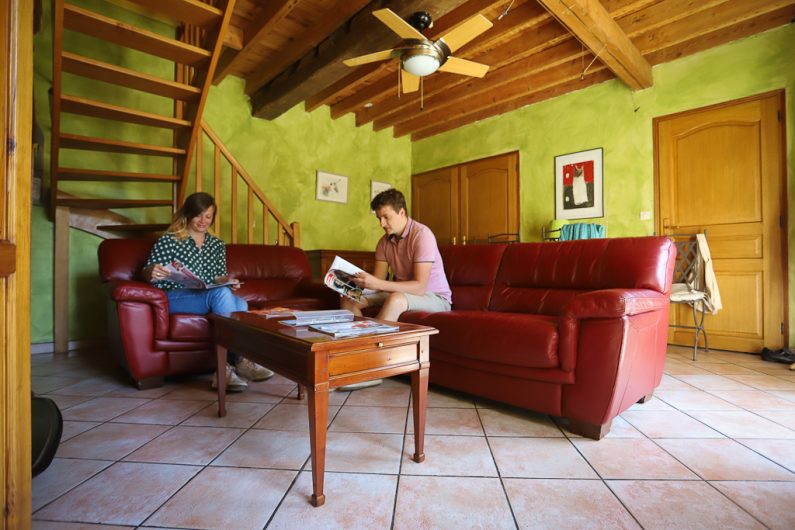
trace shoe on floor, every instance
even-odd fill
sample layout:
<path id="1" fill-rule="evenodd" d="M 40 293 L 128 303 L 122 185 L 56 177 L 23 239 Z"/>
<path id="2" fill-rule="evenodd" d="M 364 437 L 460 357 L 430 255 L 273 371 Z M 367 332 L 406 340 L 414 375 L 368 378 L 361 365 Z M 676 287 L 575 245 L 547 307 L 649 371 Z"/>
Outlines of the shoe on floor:
<path id="1" fill-rule="evenodd" d="M 358 390 L 370 387 L 376 386 L 382 383 L 383 379 L 377 379 L 375 380 L 367 381 L 341 386 L 336 388 L 337 391 L 349 391 Z"/>
<path id="2" fill-rule="evenodd" d="M 763 348 L 761 355 L 762 359 L 769 362 L 777 362 L 789 364 L 795 363 L 795 354 L 787 348 L 776 350 L 772 350 L 768 348 Z"/>
<path id="3" fill-rule="evenodd" d="M 226 367 L 226 392 L 242 392 L 246 390 L 248 386 L 246 381 L 237 374 L 231 365 L 227 364 Z M 212 385 L 212 389 L 218 389 L 218 373 L 217 371 L 213 374 Z"/>
<path id="4" fill-rule="evenodd" d="M 248 359 L 242 358 L 236 365 L 236 370 L 239 375 L 250 381 L 263 381 L 273 376 L 274 372 L 260 365 L 259 365 Z"/>

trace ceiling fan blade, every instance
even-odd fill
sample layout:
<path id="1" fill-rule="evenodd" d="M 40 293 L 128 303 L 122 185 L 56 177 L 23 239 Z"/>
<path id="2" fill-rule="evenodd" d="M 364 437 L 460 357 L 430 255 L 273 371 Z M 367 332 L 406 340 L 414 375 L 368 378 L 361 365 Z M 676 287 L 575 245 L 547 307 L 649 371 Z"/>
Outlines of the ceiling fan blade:
<path id="1" fill-rule="evenodd" d="M 390 49 L 347 59 L 342 62 L 348 66 L 357 66 L 374 62 L 386 60 L 392 58 L 395 51 L 396 50 Z"/>
<path id="2" fill-rule="evenodd" d="M 401 76 L 402 92 L 405 93 L 416 92 L 419 88 L 420 78 L 410 73 L 405 70 L 401 69 Z"/>
<path id="3" fill-rule="evenodd" d="M 439 68 L 439 71 L 464 75 L 481 78 L 485 76 L 490 66 L 487 65 L 453 57 L 448 57 L 447 61 Z"/>
<path id="4" fill-rule="evenodd" d="M 404 39 L 415 39 L 426 40 L 425 36 L 395 13 L 386 7 L 385 9 L 373 11 L 373 15 L 375 16 L 399 36 Z"/>
<path id="5" fill-rule="evenodd" d="M 452 53 L 485 31 L 492 27 L 493 24 L 483 16 L 478 14 L 467 20 L 442 36 L 439 40 L 443 40 Z"/>

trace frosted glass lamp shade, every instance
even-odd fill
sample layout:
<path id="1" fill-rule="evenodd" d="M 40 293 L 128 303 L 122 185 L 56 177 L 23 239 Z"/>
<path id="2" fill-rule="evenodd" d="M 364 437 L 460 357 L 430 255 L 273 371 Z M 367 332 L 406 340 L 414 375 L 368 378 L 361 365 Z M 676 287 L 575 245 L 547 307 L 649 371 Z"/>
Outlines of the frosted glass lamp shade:
<path id="1" fill-rule="evenodd" d="M 432 55 L 419 54 L 404 58 L 402 63 L 403 69 L 416 76 L 423 77 L 435 72 L 440 67 L 440 62 L 438 58 Z"/>

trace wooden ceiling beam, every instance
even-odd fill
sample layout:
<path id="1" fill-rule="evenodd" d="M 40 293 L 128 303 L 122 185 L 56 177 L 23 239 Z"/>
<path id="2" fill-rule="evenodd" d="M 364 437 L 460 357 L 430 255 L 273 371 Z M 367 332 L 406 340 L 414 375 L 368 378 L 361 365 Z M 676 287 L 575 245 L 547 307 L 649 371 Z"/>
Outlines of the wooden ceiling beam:
<path id="1" fill-rule="evenodd" d="M 400 15 L 404 15 L 409 11 L 430 10 L 438 19 L 465 2 L 461 0 L 405 0 L 375 1 L 352 17 L 347 24 L 334 32 L 319 46 L 271 81 L 268 85 L 262 87 L 252 94 L 252 111 L 255 116 L 268 119 L 273 119 L 298 103 L 303 101 L 323 88 L 346 76 L 349 72 L 348 67 L 340 62 L 344 59 L 386 48 L 397 41 L 393 32 L 371 14 L 372 10 L 381 7 L 388 7 Z"/>
<path id="2" fill-rule="evenodd" d="M 586 46 L 626 84 L 634 90 L 651 87 L 653 83 L 651 67 L 628 37 L 598 0 L 538 0 L 555 18 Z"/>

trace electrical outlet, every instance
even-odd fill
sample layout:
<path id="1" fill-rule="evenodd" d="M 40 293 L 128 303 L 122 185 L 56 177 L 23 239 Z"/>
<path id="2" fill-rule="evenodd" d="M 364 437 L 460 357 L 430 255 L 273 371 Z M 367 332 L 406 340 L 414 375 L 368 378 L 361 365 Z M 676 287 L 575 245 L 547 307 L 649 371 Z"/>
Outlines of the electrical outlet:
<path id="1" fill-rule="evenodd" d="M 641 211 L 640 214 L 640 220 L 642 220 L 646 221 L 651 219 L 651 212 L 649 211 Z"/>

